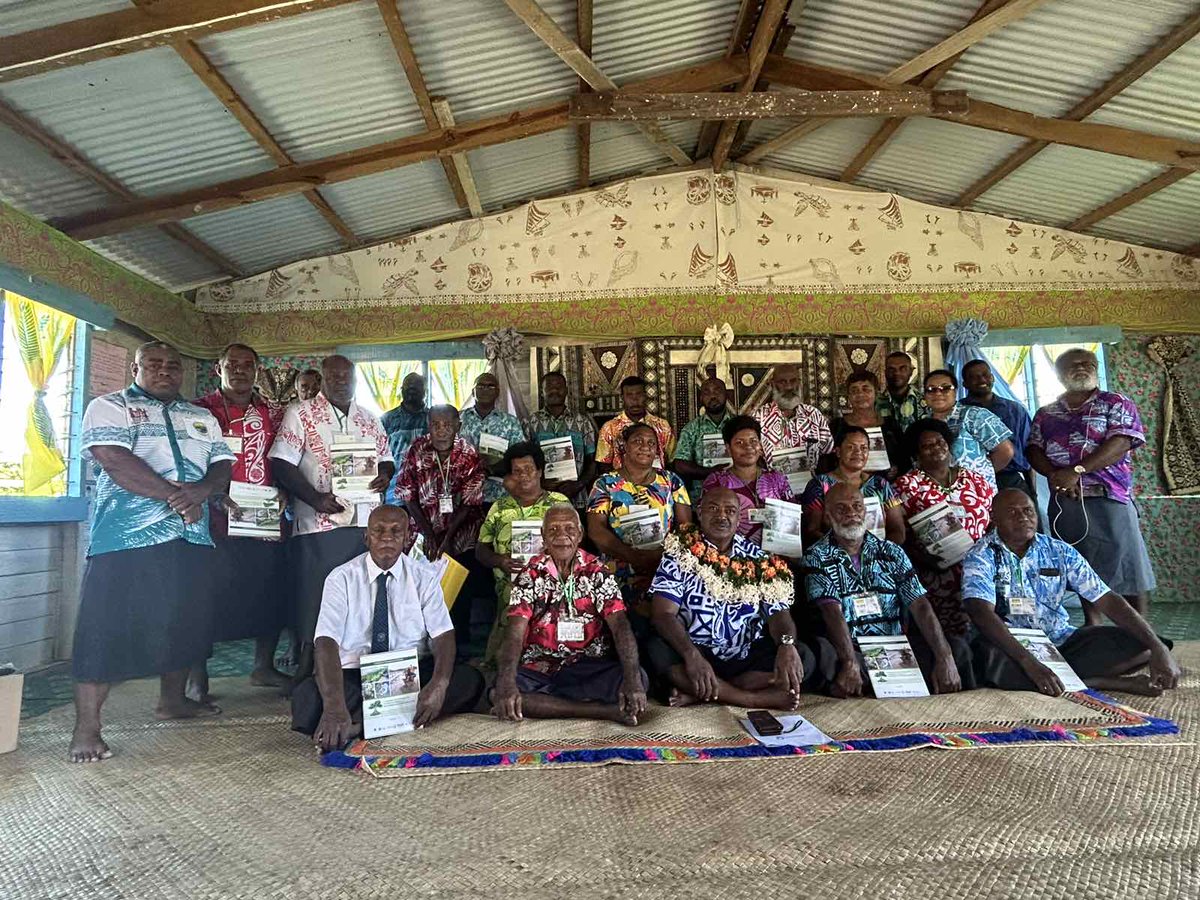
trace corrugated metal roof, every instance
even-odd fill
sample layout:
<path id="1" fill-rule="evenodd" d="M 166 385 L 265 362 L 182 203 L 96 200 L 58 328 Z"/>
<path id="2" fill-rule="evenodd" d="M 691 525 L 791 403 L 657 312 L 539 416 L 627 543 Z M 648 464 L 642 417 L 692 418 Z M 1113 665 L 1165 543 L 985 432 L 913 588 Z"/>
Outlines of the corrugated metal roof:
<path id="1" fill-rule="evenodd" d="M 187 189 L 272 169 L 272 162 L 174 51 L 164 47 L 59 70 L 0 85 L 0 96 L 137 193 L 151 195 Z"/>
<path id="2" fill-rule="evenodd" d="M 39 146 L 23 137 L 4 125 L 0 125 L 0 193 L 1 199 L 39 218 L 47 218 L 84 212 L 114 201 L 112 195 L 92 181 L 76 173 L 54 159 Z"/>
<path id="3" fill-rule="evenodd" d="M 1126 241 L 1154 244 L 1181 250 L 1194 246 L 1200 236 L 1200 175 L 1193 175 L 1100 222 L 1087 231 L 1093 233 Z"/>
<path id="4" fill-rule="evenodd" d="M 844 119 L 830 122 L 814 132 L 770 154 L 761 161 L 765 165 L 793 169 L 800 172 L 836 179 L 878 127 L 878 121 L 863 119 Z M 779 136 L 796 123 L 790 120 L 760 120 L 752 128 L 746 145 L 747 149 Z"/>
<path id="5" fill-rule="evenodd" d="M 452 219 L 466 212 L 458 209 L 443 169 L 437 162 L 429 161 L 324 187 L 321 193 L 356 235 L 363 240 L 379 240 L 398 234 Z"/>
<path id="6" fill-rule="evenodd" d="M 197 43 L 285 150 L 296 160 L 311 160 L 422 131 L 426 127 L 375 2 L 365 2 L 215 35 Z"/>
<path id="7" fill-rule="evenodd" d="M 155 228 L 144 228 L 83 243 L 93 250 L 132 271 L 177 292 L 183 291 L 227 277 L 225 273 L 183 244 Z"/>
<path id="8" fill-rule="evenodd" d="M 260 272 L 280 264 L 312 256 L 326 255 L 339 249 L 342 244 L 337 234 L 302 195 L 291 195 L 251 205 L 189 219 L 186 224 L 200 238 L 250 273 Z"/>
<path id="9" fill-rule="evenodd" d="M 980 5 L 980 0 L 834 0 L 808 0 L 799 18 L 791 17 L 796 30 L 786 50 L 787 56 L 830 67 L 879 75 L 883 74 L 940 42 L 964 26 Z"/>
<path id="10" fill-rule="evenodd" d="M 591 138 L 590 175 L 592 182 L 605 180 L 625 174 L 641 173 L 672 165 L 672 161 L 631 124 L 622 122 L 593 123 Z M 694 121 L 661 123 L 663 131 L 692 157 L 702 124 Z"/>
<path id="11" fill-rule="evenodd" d="M 593 59 L 606 74 L 619 84 L 713 58 L 724 54 L 737 17 L 739 3 L 734 0 L 599 0 L 594 5 Z M 568 17 L 567 32 L 574 37 L 573 17 Z"/>
<path id="12" fill-rule="evenodd" d="M 1125 193 L 1161 173 L 1165 167 L 1138 160 L 1053 144 L 980 197 L 974 206 L 985 211 L 1058 226 L 1066 225 L 1082 215 Z"/>
<path id="13" fill-rule="evenodd" d="M 126 0 L 0 0 L 0 35 L 16 34 L 59 24 L 68 21 L 131 8 L 132 4 Z"/>
<path id="14" fill-rule="evenodd" d="M 1090 116 L 1086 121 L 1101 123 L 1172 136 L 1193 141 L 1200 139 L 1200 37 L 1193 39 Z"/>
<path id="15" fill-rule="evenodd" d="M 999 164 L 1026 141 L 1022 138 L 936 119 L 910 118 L 864 169 L 856 180 L 870 186 L 894 191 L 919 200 L 936 203 L 949 203 L 987 171 Z"/>
<path id="16" fill-rule="evenodd" d="M 567 129 L 470 151 L 468 158 L 483 206 L 490 211 L 505 208 L 533 197 L 548 196 L 572 190 L 577 182 L 576 139 L 574 129 Z"/>
<path id="17" fill-rule="evenodd" d="M 1179 21 L 1195 10 L 1192 0 L 1058 0 L 1039 7 L 970 48 L 940 83 L 939 88 L 968 90 L 973 97 L 1047 116 L 1059 116 L 1098 88 L 1124 66 L 1151 48 Z"/>

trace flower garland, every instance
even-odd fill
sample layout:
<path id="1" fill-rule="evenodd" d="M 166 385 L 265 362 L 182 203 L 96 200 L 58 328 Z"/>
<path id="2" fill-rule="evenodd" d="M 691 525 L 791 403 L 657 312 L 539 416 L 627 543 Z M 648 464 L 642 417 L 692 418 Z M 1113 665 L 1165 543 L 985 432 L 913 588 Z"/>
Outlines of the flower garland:
<path id="1" fill-rule="evenodd" d="M 700 578 L 708 592 L 717 602 L 734 605 L 750 604 L 757 605 L 765 603 L 791 605 L 793 601 L 793 576 L 785 560 L 778 556 L 724 555 L 706 541 L 698 527 L 687 525 L 668 535 L 664 543 L 664 554 L 670 556 L 683 572 Z"/>

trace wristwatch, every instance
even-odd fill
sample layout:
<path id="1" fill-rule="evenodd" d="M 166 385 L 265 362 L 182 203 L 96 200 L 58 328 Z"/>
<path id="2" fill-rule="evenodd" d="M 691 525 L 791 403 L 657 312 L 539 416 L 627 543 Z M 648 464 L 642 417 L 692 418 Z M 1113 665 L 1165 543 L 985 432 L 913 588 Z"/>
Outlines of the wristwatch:
<path id="1" fill-rule="evenodd" d="M 782 646 L 794 646 L 796 640 L 794 635 L 790 634 L 786 634 L 780 637 L 779 644 Z"/>
<path id="2" fill-rule="evenodd" d="M 1073 468 L 1073 472 L 1079 475 L 1087 474 L 1086 468 L 1081 464 L 1076 464 Z"/>

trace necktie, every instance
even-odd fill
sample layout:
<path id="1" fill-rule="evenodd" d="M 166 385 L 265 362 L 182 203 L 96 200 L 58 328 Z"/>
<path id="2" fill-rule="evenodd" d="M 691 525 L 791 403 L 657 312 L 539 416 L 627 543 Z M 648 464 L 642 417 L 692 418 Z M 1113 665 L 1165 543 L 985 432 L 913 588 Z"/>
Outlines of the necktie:
<path id="1" fill-rule="evenodd" d="M 387 588 L 388 580 L 392 574 L 388 572 L 383 572 L 376 579 L 377 586 L 373 612 L 372 623 L 371 653 L 377 653 L 386 652 L 389 648 L 388 604 Z"/>

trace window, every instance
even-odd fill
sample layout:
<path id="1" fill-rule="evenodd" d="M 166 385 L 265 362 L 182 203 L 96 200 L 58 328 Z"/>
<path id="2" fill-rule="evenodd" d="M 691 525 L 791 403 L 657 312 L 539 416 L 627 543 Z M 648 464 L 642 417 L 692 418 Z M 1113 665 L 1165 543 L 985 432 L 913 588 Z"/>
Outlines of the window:
<path id="1" fill-rule="evenodd" d="M 401 400 L 401 384 L 407 375 L 414 372 L 421 374 L 427 382 L 427 401 L 430 405 L 451 404 L 461 409 L 472 402 L 474 381 L 488 369 L 487 359 L 462 358 L 458 359 L 390 361 L 386 360 L 356 363 L 357 377 L 356 399 L 359 404 L 377 415 L 381 415 L 399 404 Z"/>
<path id="2" fill-rule="evenodd" d="M 77 445 L 82 415 L 88 326 L 74 317 L 9 291 L 0 291 L 0 469 L 0 519 L 15 520 L 12 503 L 18 498 L 44 500 L 81 497 L 81 470 Z"/>
<path id="3" fill-rule="evenodd" d="M 1101 390 L 1107 390 L 1106 366 L 1103 343 L 1072 343 L 1068 344 L 1040 344 L 985 347 L 984 353 L 1009 384 L 1013 392 L 1032 414 L 1038 409 L 1054 401 L 1063 391 L 1054 368 L 1054 362 L 1058 355 L 1070 349 L 1081 347 L 1096 352 L 1099 362 L 1099 381 Z"/>

